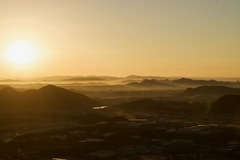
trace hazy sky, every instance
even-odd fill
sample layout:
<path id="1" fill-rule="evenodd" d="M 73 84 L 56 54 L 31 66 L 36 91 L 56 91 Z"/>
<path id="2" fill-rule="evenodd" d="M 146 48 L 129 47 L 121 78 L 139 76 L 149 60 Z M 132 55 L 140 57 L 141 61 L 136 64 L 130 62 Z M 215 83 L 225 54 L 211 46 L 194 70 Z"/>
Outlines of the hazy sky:
<path id="1" fill-rule="evenodd" d="M 240 76 L 240 0 L 204 0 L 0 0 L 0 72 L 1 76 L 14 76 L 25 75 L 29 76 L 42 75 L 106 75 L 123 76 L 131 74 L 148 75 L 173 76 Z M 38 59 L 32 64 L 27 67 L 12 67 L 3 57 L 6 46 L 16 40 L 23 40 L 30 41 L 38 50 Z"/>

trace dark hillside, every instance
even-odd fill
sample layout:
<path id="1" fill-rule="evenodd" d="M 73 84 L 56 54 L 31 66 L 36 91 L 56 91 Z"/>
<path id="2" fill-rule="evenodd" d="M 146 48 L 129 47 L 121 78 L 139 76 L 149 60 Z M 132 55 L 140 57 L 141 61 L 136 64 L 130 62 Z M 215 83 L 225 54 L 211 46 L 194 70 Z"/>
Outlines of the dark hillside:
<path id="1" fill-rule="evenodd" d="M 211 111 L 213 113 L 221 113 L 225 114 L 226 113 L 235 114 L 239 114 L 240 112 L 240 95 L 226 95 L 224 96 L 223 96 L 216 101 L 213 105 Z"/>
<path id="2" fill-rule="evenodd" d="M 199 86 L 201 87 L 193 88 L 189 88 L 185 90 L 184 95 L 192 96 L 197 95 L 218 95 L 235 94 L 240 94 L 240 88 L 233 88 L 225 86 Z"/>
<path id="3" fill-rule="evenodd" d="M 50 85 L 43 87 L 38 90 L 28 90 L 23 92 L 19 92 L 10 87 L 5 88 L 1 90 L 0 91 L 0 107 L 3 109 L 22 110 L 20 111 L 29 110 L 56 110 L 60 109 L 62 110 L 83 109 L 88 109 L 92 107 L 100 105 L 100 103 L 84 95 L 77 93 L 71 91 L 66 89 L 51 85 Z"/>

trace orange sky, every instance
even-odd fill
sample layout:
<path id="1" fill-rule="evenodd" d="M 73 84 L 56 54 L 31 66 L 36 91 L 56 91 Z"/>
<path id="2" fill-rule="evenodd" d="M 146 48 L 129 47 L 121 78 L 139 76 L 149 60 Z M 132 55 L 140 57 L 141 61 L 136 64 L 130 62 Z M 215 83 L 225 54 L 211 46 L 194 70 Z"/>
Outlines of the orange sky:
<path id="1" fill-rule="evenodd" d="M 0 2 L 0 72 L 3 77 L 61 75 L 106 75 L 123 76 L 132 74 L 145 75 L 174 76 L 192 76 L 219 77 L 240 76 L 240 65 L 239 61 L 240 57 L 240 9 L 240 0 L 203 0 L 199 1 L 187 0 L 113 0 L 23 0 L 9 0 Z M 16 41 L 27 41 L 35 46 L 38 55 L 33 62 L 23 66 L 14 64 L 5 58 L 6 48 Z"/>

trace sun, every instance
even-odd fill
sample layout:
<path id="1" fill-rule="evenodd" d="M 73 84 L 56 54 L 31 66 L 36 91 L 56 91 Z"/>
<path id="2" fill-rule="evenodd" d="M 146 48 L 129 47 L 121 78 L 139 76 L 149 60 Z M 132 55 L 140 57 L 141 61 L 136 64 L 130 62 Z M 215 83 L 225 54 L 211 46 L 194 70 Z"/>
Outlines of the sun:
<path id="1" fill-rule="evenodd" d="M 8 62 L 14 65 L 31 65 L 29 64 L 33 63 L 37 56 L 37 50 L 35 46 L 31 43 L 27 41 L 17 41 L 9 44 L 6 49 L 6 58 Z"/>

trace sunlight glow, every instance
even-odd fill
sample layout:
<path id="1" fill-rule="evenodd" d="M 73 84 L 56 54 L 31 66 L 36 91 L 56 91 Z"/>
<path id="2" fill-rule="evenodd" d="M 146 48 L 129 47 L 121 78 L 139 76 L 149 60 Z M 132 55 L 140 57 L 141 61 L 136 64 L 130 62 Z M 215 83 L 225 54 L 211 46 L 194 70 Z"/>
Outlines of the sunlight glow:
<path id="1" fill-rule="evenodd" d="M 28 65 L 33 62 L 36 58 L 37 54 L 37 50 L 35 46 L 29 42 L 25 41 L 17 41 L 13 43 L 12 43 L 7 46 L 6 53 L 6 58 L 8 62 L 14 65 Z"/>

